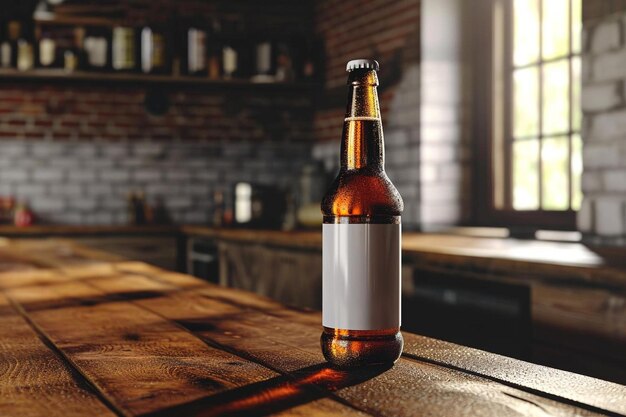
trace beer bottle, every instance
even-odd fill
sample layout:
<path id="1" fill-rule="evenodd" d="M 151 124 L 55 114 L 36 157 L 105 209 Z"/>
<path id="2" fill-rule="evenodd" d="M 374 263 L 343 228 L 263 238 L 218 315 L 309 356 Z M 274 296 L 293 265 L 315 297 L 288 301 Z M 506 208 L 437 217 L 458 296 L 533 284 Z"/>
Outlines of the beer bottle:
<path id="1" fill-rule="evenodd" d="M 375 364 L 391 364 L 399 358 L 403 345 L 400 324 L 401 215 L 403 202 L 397 190 L 386 175 L 384 168 L 384 140 L 377 92 L 379 64 L 376 60 L 358 59 L 347 63 L 349 95 L 341 142 L 341 164 L 339 173 L 322 202 L 323 222 L 323 329 L 321 340 L 323 354 L 330 363 L 338 367 L 350 367 Z"/>

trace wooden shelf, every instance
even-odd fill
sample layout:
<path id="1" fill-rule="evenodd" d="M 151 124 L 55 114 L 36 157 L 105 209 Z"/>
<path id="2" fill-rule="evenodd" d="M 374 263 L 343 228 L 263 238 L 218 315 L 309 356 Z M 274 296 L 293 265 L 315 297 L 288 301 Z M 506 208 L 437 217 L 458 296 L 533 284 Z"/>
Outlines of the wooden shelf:
<path id="1" fill-rule="evenodd" d="M 42 25 L 76 26 L 86 26 L 113 27 L 120 24 L 119 21 L 107 18 L 97 16 L 71 15 L 58 15 L 48 12 L 36 12 L 33 16 L 35 23 Z"/>
<path id="2" fill-rule="evenodd" d="M 146 85 L 162 85 L 216 88 L 259 88 L 293 90 L 308 90 L 319 85 L 315 83 L 289 82 L 255 82 L 245 79 L 234 79 L 214 80 L 206 78 L 189 76 L 155 75 L 136 73 L 129 73 L 69 72 L 59 69 L 37 69 L 26 71 L 19 71 L 11 69 L 0 69 L 0 82 L 20 81 L 39 82 L 55 82 L 102 84 L 128 83 Z"/>

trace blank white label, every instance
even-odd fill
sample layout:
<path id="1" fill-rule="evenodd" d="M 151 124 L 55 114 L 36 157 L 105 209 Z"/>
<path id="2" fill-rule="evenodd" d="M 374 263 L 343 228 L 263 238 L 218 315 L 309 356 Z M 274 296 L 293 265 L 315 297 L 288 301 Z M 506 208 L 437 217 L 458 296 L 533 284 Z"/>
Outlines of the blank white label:
<path id="1" fill-rule="evenodd" d="M 353 330 L 378 330 L 400 327 L 401 320 L 400 314 L 401 224 L 323 224 L 323 327 Z"/>

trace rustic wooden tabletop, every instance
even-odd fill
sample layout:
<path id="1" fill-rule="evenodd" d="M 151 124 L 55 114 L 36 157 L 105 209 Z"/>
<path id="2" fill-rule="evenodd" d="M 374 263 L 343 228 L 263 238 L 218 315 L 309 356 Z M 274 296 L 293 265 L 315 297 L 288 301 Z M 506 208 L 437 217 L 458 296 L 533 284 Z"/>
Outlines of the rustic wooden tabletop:
<path id="1" fill-rule="evenodd" d="M 626 415 L 626 386 L 536 365 L 453 344 L 405 333 L 406 346 L 402 358 L 391 368 L 370 368 L 348 371 L 333 370 L 326 365 L 319 349 L 320 313 L 292 309 L 252 294 L 212 285 L 189 276 L 103 254 L 62 241 L 4 241 L 0 241 L 0 416 L 216 416 L 221 415 L 340 416 L 411 416 Z"/>

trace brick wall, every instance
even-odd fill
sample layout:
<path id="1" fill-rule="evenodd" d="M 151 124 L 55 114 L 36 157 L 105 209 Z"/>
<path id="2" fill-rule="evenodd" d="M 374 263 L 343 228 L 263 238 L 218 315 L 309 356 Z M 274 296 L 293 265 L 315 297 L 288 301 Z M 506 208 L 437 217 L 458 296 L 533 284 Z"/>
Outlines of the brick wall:
<path id="1" fill-rule="evenodd" d="M 347 94 L 345 65 L 351 58 L 376 58 L 381 64 L 379 93 L 386 144 L 386 171 L 399 190 L 405 202 L 403 221 L 408 227 L 417 227 L 419 223 L 419 102 L 420 70 L 419 65 L 420 43 L 420 0 L 384 0 L 361 2 L 334 0 L 316 1 L 315 32 L 324 39 L 326 48 L 325 84 L 323 92 L 319 98 L 314 121 L 314 134 L 319 143 L 314 146 L 313 157 L 323 161 L 330 172 L 336 170 L 339 162 L 339 144 L 345 109 Z"/>
<path id="2" fill-rule="evenodd" d="M 594 14 L 588 11 L 584 15 L 595 17 L 584 19 L 584 40 L 582 95 L 581 104 L 584 117 L 583 146 L 583 162 L 584 170 L 582 180 L 584 199 L 578 217 L 578 227 L 584 234 L 586 240 L 592 243 L 626 244 L 626 45 L 626 11 L 608 15 L 598 12 Z M 622 3 L 624 11 L 626 4 Z"/>
<path id="3" fill-rule="evenodd" d="M 240 180 L 287 185 L 284 180 L 299 173 L 302 162 L 310 158 L 311 103 L 306 94 L 291 92 L 264 94 L 264 90 L 218 91 L 169 91 L 171 106 L 166 115 L 154 116 L 147 113 L 143 105 L 145 90 L 125 87 L 47 87 L 23 84 L 9 88 L 5 85 L 0 87 L 0 195 L 13 195 L 30 202 L 42 221 L 61 223 L 92 224 L 125 223 L 125 202 L 128 191 L 143 190 L 150 201 L 162 196 L 175 221 L 197 223 L 207 221 L 213 190 L 217 187 L 227 187 Z"/>

